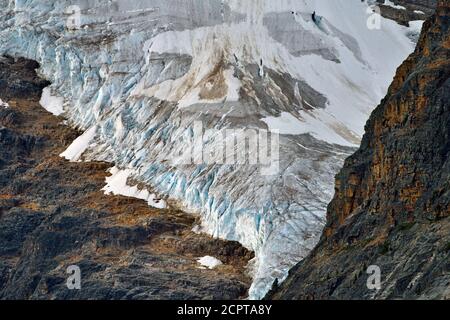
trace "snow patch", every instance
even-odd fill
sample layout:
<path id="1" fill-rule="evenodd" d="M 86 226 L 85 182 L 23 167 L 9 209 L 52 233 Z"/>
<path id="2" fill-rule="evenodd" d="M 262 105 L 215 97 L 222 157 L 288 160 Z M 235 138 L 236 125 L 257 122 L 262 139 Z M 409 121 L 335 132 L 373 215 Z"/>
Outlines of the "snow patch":
<path id="1" fill-rule="evenodd" d="M 61 115 L 64 111 L 63 105 L 65 100 L 61 97 L 52 95 L 50 87 L 47 87 L 43 89 L 42 94 L 40 101 L 41 106 L 48 111 L 57 116 Z"/>
<path id="2" fill-rule="evenodd" d="M 92 140 L 93 140 L 97 130 L 96 125 L 85 132 L 80 136 L 76 139 L 73 142 L 64 152 L 60 154 L 60 156 L 72 162 L 80 161 L 82 155 L 90 145 Z"/>
<path id="3" fill-rule="evenodd" d="M 424 20 L 413 20 L 415 21 L 410 21 L 409 24 L 410 29 L 412 32 L 419 33 L 421 32 L 423 26 Z"/>
<path id="4" fill-rule="evenodd" d="M 9 104 L 5 102 L 1 99 L 0 100 L 0 107 L 9 108 Z"/>
<path id="5" fill-rule="evenodd" d="M 120 195 L 133 198 L 140 199 L 147 201 L 149 206 L 162 209 L 166 208 L 168 206 L 164 200 L 158 198 L 155 194 L 151 194 L 148 190 L 144 189 L 140 189 L 136 186 L 130 186 L 127 184 L 128 178 L 132 176 L 134 172 L 130 169 L 121 170 L 117 167 L 113 167 L 108 171 L 111 173 L 111 177 L 106 177 L 106 186 L 102 190 L 107 194 Z"/>

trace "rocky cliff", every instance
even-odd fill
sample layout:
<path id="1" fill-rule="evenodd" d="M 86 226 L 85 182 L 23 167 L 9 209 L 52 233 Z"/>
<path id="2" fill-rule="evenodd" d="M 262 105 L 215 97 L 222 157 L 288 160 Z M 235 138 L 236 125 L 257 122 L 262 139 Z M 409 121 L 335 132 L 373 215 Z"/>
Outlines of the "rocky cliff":
<path id="1" fill-rule="evenodd" d="M 279 287 L 275 286 L 269 297 L 277 299 L 343 299 L 450 298 L 450 140 L 450 4 L 446 1 L 439 1 L 437 12 L 425 24 L 416 50 L 400 67 L 386 97 L 372 114 L 366 126 L 366 131 L 359 150 L 346 160 L 344 167 L 336 177 L 335 195 L 328 207 L 326 227 L 319 244 L 305 260 L 292 269 L 287 280 Z M 379 267 L 381 274 L 381 287 L 373 290 L 367 287 L 369 265 Z"/>

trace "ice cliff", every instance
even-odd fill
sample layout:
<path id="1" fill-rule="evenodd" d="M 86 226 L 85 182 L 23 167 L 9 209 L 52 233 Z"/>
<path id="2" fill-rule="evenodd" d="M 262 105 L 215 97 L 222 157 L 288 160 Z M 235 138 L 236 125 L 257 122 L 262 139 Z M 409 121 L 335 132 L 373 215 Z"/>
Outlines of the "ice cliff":
<path id="1" fill-rule="evenodd" d="M 201 215 L 200 230 L 217 237 L 238 241 L 257 254 L 251 270 L 254 279 L 249 298 L 260 298 L 267 292 L 276 278 L 280 281 L 286 277 L 287 270 L 305 256 L 317 242 L 325 222 L 326 205 L 333 196 L 334 175 L 359 141 L 369 114 L 385 94 L 397 67 L 414 48 L 410 34 L 417 31 L 380 17 L 367 2 L 343 0 L 297 1 L 229 0 L 146 0 L 88 1 L 0 0 L 0 53 L 34 59 L 41 64 L 40 74 L 52 82 L 45 99 L 67 118 L 70 124 L 88 132 L 67 154 L 82 160 L 96 159 L 113 162 L 135 182 L 144 183 L 170 203 Z M 279 155 L 271 158 L 276 165 L 270 168 L 248 161 L 221 158 L 216 151 L 228 140 L 248 135 L 243 129 L 272 137 L 269 143 L 276 142 Z M 193 138 L 199 121 L 204 129 L 216 129 L 199 141 Z M 198 161 L 198 153 L 215 158 L 215 161 Z M 280 134 L 278 142 L 274 133 L 278 130 Z M 234 128 L 233 134 L 221 135 Z M 316 23 L 311 17 L 316 11 Z"/>

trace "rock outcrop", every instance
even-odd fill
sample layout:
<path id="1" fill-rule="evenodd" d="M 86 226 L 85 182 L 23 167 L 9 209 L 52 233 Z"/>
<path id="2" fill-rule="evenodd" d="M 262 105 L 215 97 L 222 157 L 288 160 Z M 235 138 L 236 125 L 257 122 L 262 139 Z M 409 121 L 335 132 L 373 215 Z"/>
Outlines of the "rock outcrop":
<path id="1" fill-rule="evenodd" d="M 196 218 L 178 210 L 149 208 L 145 201 L 118 196 L 106 196 L 101 190 L 105 183 L 106 171 L 112 165 L 104 162 L 69 162 L 58 156 L 80 133 L 63 124 L 63 119 L 54 116 L 43 109 L 38 103 L 42 89 L 49 83 L 38 78 L 34 70 L 38 67 L 37 63 L 25 59 L 0 58 L 0 97 L 10 105 L 0 107 L 0 299 L 236 299 L 246 297 L 251 280 L 245 273 L 245 266 L 254 255 L 236 242 L 227 242 L 191 232 Z M 69 290 L 66 284 L 68 278 L 67 267 L 77 265 L 81 272 L 81 290 Z M 196 259 L 207 255 L 214 256 L 222 261 L 223 265 L 211 270 L 201 266 Z"/>
<path id="2" fill-rule="evenodd" d="M 450 62 L 450 5 L 448 1 L 439 1 L 437 12 L 425 24 L 416 50 L 400 67 L 386 97 L 372 114 L 366 126 L 366 131 L 360 149 L 346 161 L 344 167 L 337 176 L 334 197 L 328 208 L 326 227 L 319 244 L 308 257 L 291 270 L 289 277 L 280 287 L 275 286 L 268 297 L 276 299 L 395 299 L 399 298 L 424 299 L 450 299 Z M 381 272 L 381 288 L 373 290 L 367 287 L 369 266 L 377 266 Z"/>
<path id="3" fill-rule="evenodd" d="M 433 14 L 437 4 L 437 0 L 396 0 L 390 1 L 391 5 L 386 4 L 386 0 L 377 0 L 379 6 L 381 11 L 381 14 L 385 17 L 396 21 L 400 24 L 408 26 L 410 21 L 423 20 L 427 18 Z"/>

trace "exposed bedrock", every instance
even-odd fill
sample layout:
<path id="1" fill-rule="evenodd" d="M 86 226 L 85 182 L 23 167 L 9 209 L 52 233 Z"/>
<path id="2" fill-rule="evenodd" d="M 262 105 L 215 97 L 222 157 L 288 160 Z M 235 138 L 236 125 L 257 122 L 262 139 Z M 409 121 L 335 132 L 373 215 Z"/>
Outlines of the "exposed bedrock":
<path id="1" fill-rule="evenodd" d="M 81 133 L 62 124 L 63 119 L 47 112 L 38 104 L 42 89 L 49 84 L 37 77 L 34 69 L 38 67 L 37 63 L 23 59 L 1 58 L 0 63 L 0 96 L 10 107 L 0 107 L 0 299 L 237 299 L 246 297 L 251 281 L 244 268 L 255 255 L 235 242 L 228 242 L 197 234 L 191 231 L 196 222 L 193 216 L 177 210 L 149 208 L 145 201 L 118 196 L 106 196 L 101 189 L 105 184 L 106 170 L 113 165 L 103 162 L 69 162 L 58 155 Z M 69 290 L 66 284 L 69 276 L 66 269 L 72 265 L 79 266 L 81 273 L 81 290 Z M 201 266 L 196 260 L 205 256 L 212 256 L 224 263 L 212 270 Z"/>
<path id="2" fill-rule="evenodd" d="M 326 227 L 319 244 L 308 257 L 291 270 L 288 278 L 280 287 L 274 287 L 268 298 L 281 299 L 450 299 L 450 61 L 450 5 L 448 1 L 439 1 L 437 12 L 425 24 L 416 50 L 399 68 L 386 97 L 372 114 L 366 126 L 366 131 L 359 150 L 346 160 L 344 167 L 336 177 L 335 195 L 328 207 Z M 367 286 L 368 266 L 376 266 L 381 272 L 381 287 L 374 290 Z"/>

